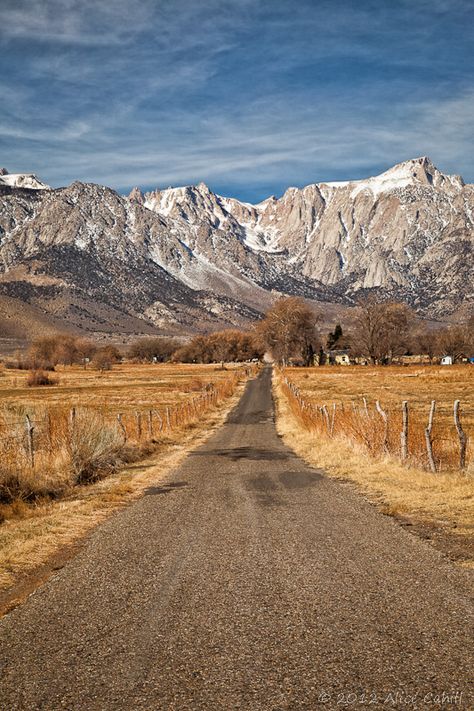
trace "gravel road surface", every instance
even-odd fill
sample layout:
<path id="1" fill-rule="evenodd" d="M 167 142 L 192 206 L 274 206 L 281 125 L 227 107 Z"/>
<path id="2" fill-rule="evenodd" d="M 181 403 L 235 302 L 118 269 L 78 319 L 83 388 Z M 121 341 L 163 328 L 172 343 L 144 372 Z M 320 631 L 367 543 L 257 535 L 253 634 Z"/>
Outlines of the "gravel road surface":
<path id="1" fill-rule="evenodd" d="M 416 709 L 451 708 L 474 709 L 473 601 L 472 572 L 457 569 L 440 554 L 379 513 L 347 486 L 330 480 L 301 461 L 280 440 L 274 428 L 270 370 L 251 382 L 226 424 L 166 479 L 141 499 L 97 529 L 83 550 L 21 606 L 0 621 L 0 711 L 27 710 L 280 711 L 351 708 Z"/>

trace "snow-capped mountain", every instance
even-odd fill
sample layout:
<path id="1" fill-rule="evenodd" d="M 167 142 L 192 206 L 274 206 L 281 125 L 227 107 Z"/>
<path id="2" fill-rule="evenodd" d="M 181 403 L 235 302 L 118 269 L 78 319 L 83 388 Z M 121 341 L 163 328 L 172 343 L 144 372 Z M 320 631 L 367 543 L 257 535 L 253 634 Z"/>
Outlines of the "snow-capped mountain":
<path id="1" fill-rule="evenodd" d="M 20 188 L 36 190 L 49 189 L 49 186 L 42 182 L 32 173 L 27 173 L 11 174 L 4 168 L 0 168 L 0 185 L 16 188 Z"/>
<path id="2" fill-rule="evenodd" d="M 457 176 L 444 175 L 425 157 L 404 162 L 379 175 L 365 180 L 313 184 L 301 189 L 289 188 L 281 198 L 270 197 L 256 206 L 213 193 L 205 184 L 142 193 L 137 187 L 126 198 L 103 186 L 75 183 L 66 188 L 27 190 L 18 185 L 0 185 L 0 294 L 18 294 L 69 320 L 79 329 L 106 330 L 140 329 L 144 322 L 148 327 L 181 331 L 242 324 L 267 308 L 278 294 L 298 294 L 315 301 L 350 306 L 359 294 L 374 289 L 406 301 L 426 315 L 442 319 L 473 303 L 474 297 L 474 188 Z"/>

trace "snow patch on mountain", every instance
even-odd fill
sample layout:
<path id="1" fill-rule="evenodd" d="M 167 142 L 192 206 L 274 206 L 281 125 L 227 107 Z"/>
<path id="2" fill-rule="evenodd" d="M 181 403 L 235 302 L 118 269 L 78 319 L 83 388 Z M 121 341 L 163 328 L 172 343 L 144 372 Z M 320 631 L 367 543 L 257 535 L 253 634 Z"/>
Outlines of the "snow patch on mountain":
<path id="1" fill-rule="evenodd" d="M 35 174 L 31 173 L 24 173 L 10 174 L 4 168 L 0 170 L 0 185 L 3 185 L 14 188 L 18 188 L 38 190 L 45 190 L 50 189 L 50 186 L 39 180 Z"/>

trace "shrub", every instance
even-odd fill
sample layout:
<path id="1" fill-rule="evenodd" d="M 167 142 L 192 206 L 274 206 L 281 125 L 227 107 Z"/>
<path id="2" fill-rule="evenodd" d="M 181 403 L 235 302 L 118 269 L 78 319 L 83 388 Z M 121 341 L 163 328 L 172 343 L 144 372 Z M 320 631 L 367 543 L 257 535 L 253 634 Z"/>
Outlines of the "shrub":
<path id="1" fill-rule="evenodd" d="M 72 470 L 76 484 L 90 483 L 115 470 L 121 463 L 121 451 L 123 447 L 123 438 L 115 426 L 105 425 L 99 415 L 86 410 L 78 410 L 76 415 L 73 427 L 70 435 L 69 448 Z"/>
<path id="2" fill-rule="evenodd" d="M 185 388 L 186 392 L 195 392 L 203 390 L 204 386 L 204 384 L 201 378 L 197 377 L 195 377 L 189 382 Z"/>
<path id="3" fill-rule="evenodd" d="M 50 377 L 48 374 L 41 370 L 35 370 L 30 373 L 26 382 L 28 387 L 57 385 L 58 380 Z"/>
<path id="4" fill-rule="evenodd" d="M 113 364 L 119 362 L 121 358 L 121 355 L 117 348 L 113 346 L 105 346 L 105 347 L 98 349 L 95 354 L 92 363 L 95 368 L 101 371 L 107 371 L 112 369 Z"/>

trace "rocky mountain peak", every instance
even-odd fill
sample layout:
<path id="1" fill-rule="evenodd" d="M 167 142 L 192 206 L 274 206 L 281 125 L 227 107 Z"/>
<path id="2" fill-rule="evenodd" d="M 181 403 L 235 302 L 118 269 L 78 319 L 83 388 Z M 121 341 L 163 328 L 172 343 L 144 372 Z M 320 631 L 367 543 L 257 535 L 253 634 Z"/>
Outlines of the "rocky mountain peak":
<path id="1" fill-rule="evenodd" d="M 413 184 L 428 185 L 447 188 L 450 186 L 454 188 L 460 189 L 464 186 L 464 182 L 461 176 L 444 174 L 437 168 L 428 156 L 422 156 L 417 158 L 405 161 L 397 165 L 380 175 L 379 179 L 406 181 Z"/>
<path id="2" fill-rule="evenodd" d="M 38 179 L 36 175 L 32 173 L 25 173 L 11 174 L 3 167 L 0 171 L 0 186 L 3 185 L 13 188 L 18 188 L 38 190 L 49 190 L 51 186 L 49 186 Z"/>
<path id="3" fill-rule="evenodd" d="M 144 196 L 142 192 L 138 187 L 134 187 L 131 191 L 128 197 L 129 200 L 136 203 L 143 205 L 144 203 Z"/>

